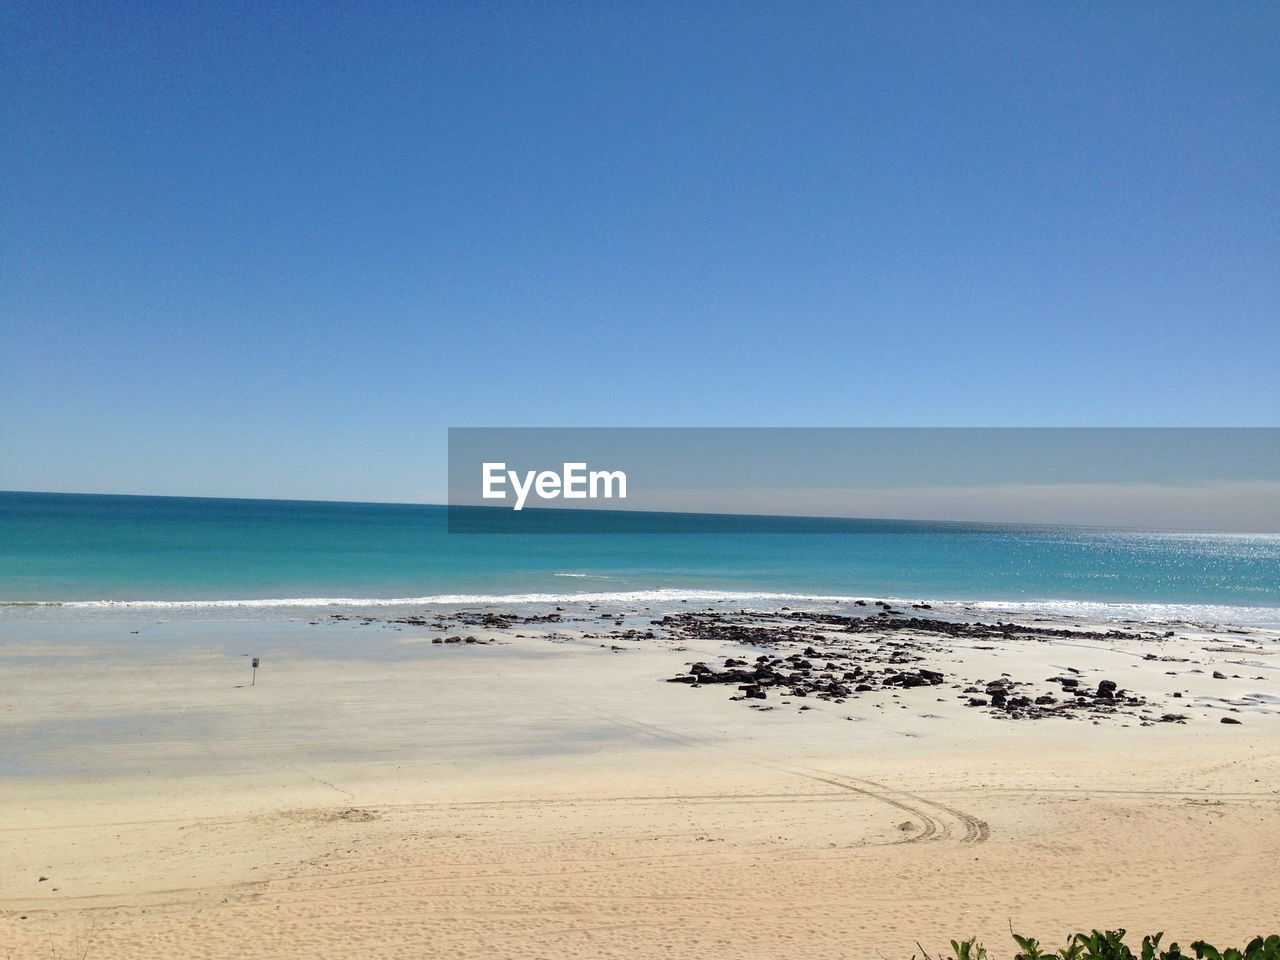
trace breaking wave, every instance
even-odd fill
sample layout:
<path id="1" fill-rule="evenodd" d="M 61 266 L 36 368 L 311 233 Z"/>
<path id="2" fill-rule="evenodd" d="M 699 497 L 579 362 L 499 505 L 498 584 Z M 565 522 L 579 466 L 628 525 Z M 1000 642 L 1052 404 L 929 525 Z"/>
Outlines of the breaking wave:
<path id="1" fill-rule="evenodd" d="M 445 607 L 606 604 L 622 607 L 661 607 L 685 603 L 728 604 L 752 607 L 807 603 L 839 608 L 862 602 L 885 601 L 909 611 L 912 604 L 929 602 L 934 614 L 1017 618 L 1035 616 L 1091 621 L 1118 620 L 1151 623 L 1232 624 L 1280 629 L 1280 607 L 1161 603 L 1132 603 L 1050 599 L 1030 600 L 976 600 L 843 595 L 792 592 L 677 589 L 652 589 L 628 591 L 544 592 L 497 594 L 458 593 L 407 597 L 320 597 L 162 600 L 152 599 L 112 599 L 61 601 L 0 601 L 0 611 L 40 610 L 83 611 L 199 611 L 254 612 L 436 606 Z M 590 575 L 563 575 L 586 580 Z"/>

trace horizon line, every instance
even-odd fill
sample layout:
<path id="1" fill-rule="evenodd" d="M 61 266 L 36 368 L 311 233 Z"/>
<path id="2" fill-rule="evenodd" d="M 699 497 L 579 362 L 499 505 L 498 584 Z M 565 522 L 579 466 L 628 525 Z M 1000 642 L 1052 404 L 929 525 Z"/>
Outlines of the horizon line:
<path id="1" fill-rule="evenodd" d="M 960 519 L 847 516 L 804 514 L 747 513 L 601 508 L 526 507 L 523 513 L 604 515 L 617 514 L 625 516 L 704 517 L 751 520 L 806 520 L 830 522 L 857 522 L 919 524 L 936 524 L 996 528 L 1033 528 L 1238 536 L 1280 536 L 1280 530 L 1270 531 L 1221 530 L 1038 521 L 1001 521 Z M 501 517 L 511 513 L 510 508 L 494 505 L 433 503 L 413 501 L 340 500 L 332 499 L 85 492 L 81 491 L 45 491 L 0 489 L 0 497 L 8 494 L 44 496 L 107 497 L 139 499 L 163 499 L 265 503 L 324 504 L 380 507 L 430 507 L 444 509 L 488 510 Z"/>

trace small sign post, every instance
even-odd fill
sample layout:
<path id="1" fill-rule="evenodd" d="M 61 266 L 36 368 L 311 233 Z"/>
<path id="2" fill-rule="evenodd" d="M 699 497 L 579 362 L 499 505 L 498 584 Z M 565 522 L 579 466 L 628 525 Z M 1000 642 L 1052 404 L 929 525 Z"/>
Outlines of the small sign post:
<path id="1" fill-rule="evenodd" d="M 256 685 L 256 672 L 259 666 L 259 657 L 255 656 L 252 659 L 252 673 L 251 686 Z"/>

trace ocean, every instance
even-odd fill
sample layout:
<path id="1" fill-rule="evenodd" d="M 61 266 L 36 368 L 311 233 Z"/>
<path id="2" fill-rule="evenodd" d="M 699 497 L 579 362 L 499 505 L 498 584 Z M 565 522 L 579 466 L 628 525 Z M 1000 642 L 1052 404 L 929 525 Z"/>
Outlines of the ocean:
<path id="1" fill-rule="evenodd" d="M 854 521 L 816 530 L 804 519 L 777 518 L 771 532 L 736 532 L 731 520 L 667 514 L 652 520 L 659 533 L 450 534 L 443 506 L 27 493 L 0 493 L 0 616 L 33 606 L 76 610 L 127 606 L 170 610 L 374 606 L 394 603 L 453 604 L 662 599 L 768 601 L 805 598 L 836 602 L 853 598 L 965 601 L 998 609 L 1280 625 L 1280 536 L 1007 525 Z"/>

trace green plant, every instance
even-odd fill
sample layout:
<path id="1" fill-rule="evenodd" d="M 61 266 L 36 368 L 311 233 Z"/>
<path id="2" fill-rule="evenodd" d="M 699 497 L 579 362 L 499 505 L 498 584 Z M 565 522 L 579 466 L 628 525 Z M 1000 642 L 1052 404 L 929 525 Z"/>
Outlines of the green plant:
<path id="1" fill-rule="evenodd" d="M 1090 934 L 1076 933 L 1075 938 L 1083 947 L 1084 960 L 1134 960 L 1132 952 L 1123 941 L 1126 931 L 1122 929 L 1102 932 L 1095 929 Z"/>
<path id="2" fill-rule="evenodd" d="M 939 958 L 939 960 L 988 960 L 988 955 L 985 946 L 978 941 L 976 937 L 971 937 L 965 940 L 950 940 L 953 958 Z M 924 960 L 934 960 L 919 943 L 916 943 Z"/>
<path id="3" fill-rule="evenodd" d="M 1018 948 L 1013 960 L 1192 960 L 1175 942 L 1161 949 L 1162 932 L 1144 936 L 1137 956 L 1124 941 L 1125 929 L 1101 931 L 1095 929 L 1088 933 L 1076 933 L 1057 951 L 1045 950 L 1037 939 L 1010 932 Z M 1194 960 L 1280 960 L 1280 935 L 1257 936 L 1243 948 L 1219 949 L 1202 940 L 1193 942 Z M 968 939 L 950 941 L 952 957 L 939 956 L 936 960 L 988 960 L 987 949 L 974 936 Z M 935 960 L 918 944 L 923 960 Z"/>
<path id="4" fill-rule="evenodd" d="M 1202 940 L 1193 942 L 1192 947 L 1197 960 L 1280 960 L 1280 935 L 1272 935 L 1265 938 L 1259 936 L 1250 941 L 1243 949 L 1229 948 L 1221 951 Z"/>
<path id="5" fill-rule="evenodd" d="M 963 941 L 952 940 L 951 944 L 955 960 L 987 960 L 987 952 L 985 947 L 972 937 Z"/>

